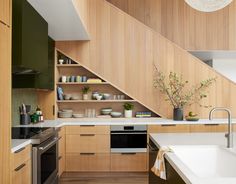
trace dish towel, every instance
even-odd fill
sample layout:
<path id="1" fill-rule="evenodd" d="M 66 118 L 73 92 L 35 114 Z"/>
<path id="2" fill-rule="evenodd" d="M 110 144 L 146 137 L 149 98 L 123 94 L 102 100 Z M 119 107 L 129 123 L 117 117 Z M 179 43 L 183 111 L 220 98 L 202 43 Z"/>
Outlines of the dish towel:
<path id="1" fill-rule="evenodd" d="M 154 164 L 154 165 L 151 170 L 154 174 L 162 179 L 166 180 L 166 172 L 165 167 L 164 154 L 168 152 L 174 152 L 168 147 L 161 147 L 159 151 L 158 152 L 156 160 Z"/>

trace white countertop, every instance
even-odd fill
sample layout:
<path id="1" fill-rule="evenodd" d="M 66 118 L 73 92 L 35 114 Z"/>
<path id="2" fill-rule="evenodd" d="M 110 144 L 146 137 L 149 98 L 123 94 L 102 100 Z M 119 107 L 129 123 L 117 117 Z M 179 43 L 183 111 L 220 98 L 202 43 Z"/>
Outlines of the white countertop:
<path id="1" fill-rule="evenodd" d="M 72 118 L 71 119 L 63 120 L 58 120 L 60 119 L 54 120 L 47 120 L 44 122 L 35 124 L 23 125 L 19 125 L 19 127 L 59 127 L 73 125 L 125 125 L 160 125 L 164 124 L 168 125 L 173 124 L 183 124 L 181 125 L 188 124 L 223 124 L 227 123 L 227 119 L 216 119 L 212 121 L 211 121 L 207 119 L 202 119 L 196 122 L 190 121 L 174 121 L 170 119 L 154 118 L 117 118 L 119 119 L 113 118 L 82 118 L 78 119 Z M 25 142 L 24 140 L 18 141 L 12 140 L 12 150 L 16 150 L 21 148 L 25 146 Z M 232 123 L 236 123 L 236 119 L 234 119 Z M 30 144 L 30 143 L 26 141 L 26 143 Z"/>
<path id="2" fill-rule="evenodd" d="M 190 146 L 195 145 L 217 145 L 221 146 L 225 148 L 226 146 L 227 141 L 224 133 L 162 133 L 158 134 L 150 134 L 150 137 L 155 144 L 160 148 L 162 146 L 169 146 L 186 145 Z M 165 157 L 172 166 L 187 184 L 194 183 L 205 184 L 231 184 L 236 183 L 236 178 L 224 178 L 226 179 L 218 178 L 210 178 L 206 179 L 198 178 L 194 177 L 191 171 L 184 166 L 180 159 L 173 153 L 166 153 Z M 236 143 L 236 134 L 234 134 L 234 143 Z M 236 153 L 236 149 L 234 148 L 229 151 L 232 151 Z M 181 169 L 178 167 L 182 165 Z M 204 162 L 202 166 L 204 167 Z"/>
<path id="3" fill-rule="evenodd" d="M 12 139 L 11 144 L 12 145 L 11 152 L 13 153 L 18 150 L 30 144 L 31 144 L 31 140 L 29 139 Z"/>

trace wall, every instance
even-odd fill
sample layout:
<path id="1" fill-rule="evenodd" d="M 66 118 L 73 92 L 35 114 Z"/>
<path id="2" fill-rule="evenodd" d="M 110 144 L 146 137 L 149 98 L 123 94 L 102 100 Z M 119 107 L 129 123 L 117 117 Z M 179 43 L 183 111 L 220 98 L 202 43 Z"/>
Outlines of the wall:
<path id="1" fill-rule="evenodd" d="M 235 0 L 228 6 L 222 10 L 210 13 L 205 13 L 197 11 L 192 8 L 186 4 L 184 0 L 107 0 L 113 4 L 153 29 L 161 34 L 170 40 L 176 43 L 183 48 L 187 50 L 236 50 L 236 38 L 235 34 L 236 30 L 236 0 Z"/>
<path id="2" fill-rule="evenodd" d="M 19 106 L 23 103 L 27 105 L 31 105 L 31 109 L 32 111 L 36 110 L 37 104 L 37 97 L 36 90 L 34 89 L 13 89 L 12 92 L 12 125 L 19 125 Z"/>
<path id="3" fill-rule="evenodd" d="M 182 74 L 184 78 L 188 80 L 190 84 L 194 85 L 205 79 L 212 77 L 217 77 L 217 81 L 209 90 L 210 95 L 203 103 L 214 106 L 222 106 L 230 108 L 236 117 L 236 102 L 233 100 L 236 89 L 236 85 L 187 52 L 148 27 L 122 11 L 111 5 L 104 0 L 87 0 L 87 18 L 88 29 L 91 39 L 90 41 L 82 42 L 77 41 L 65 42 L 57 42 L 56 47 L 61 50 L 73 59 L 78 61 L 95 73 L 111 83 L 117 88 L 127 94 L 134 99 L 163 117 L 172 117 L 172 107 L 165 101 L 165 97 L 157 90 L 153 88 L 153 72 L 154 64 L 163 72 L 167 74 L 172 71 Z M 197 104 L 190 107 L 186 107 L 185 112 L 192 110 L 198 113 L 203 118 L 208 118 L 209 109 L 200 108 Z M 220 112 L 219 117 L 224 116 Z"/>
<path id="4" fill-rule="evenodd" d="M 236 71 L 235 73 L 236 65 L 236 59 L 213 59 L 213 68 L 228 78 L 236 83 Z"/>

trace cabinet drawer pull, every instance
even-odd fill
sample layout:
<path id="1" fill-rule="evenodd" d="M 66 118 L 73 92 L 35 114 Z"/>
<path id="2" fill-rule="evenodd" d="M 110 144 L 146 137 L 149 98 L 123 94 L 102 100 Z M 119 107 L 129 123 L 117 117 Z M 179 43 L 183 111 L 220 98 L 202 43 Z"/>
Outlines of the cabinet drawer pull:
<path id="1" fill-rule="evenodd" d="M 121 153 L 121 155 L 136 155 L 137 153 L 132 152 L 130 153 Z"/>
<path id="2" fill-rule="evenodd" d="M 218 126 L 220 124 L 203 124 L 206 126 Z"/>
<path id="3" fill-rule="evenodd" d="M 80 125 L 80 127 L 95 127 L 95 125 Z"/>
<path id="4" fill-rule="evenodd" d="M 20 149 L 15 151 L 14 153 L 18 153 L 24 150 L 26 148 L 24 147 L 20 148 Z"/>
<path id="5" fill-rule="evenodd" d="M 80 155 L 95 155 L 95 153 L 80 153 Z"/>
<path id="6" fill-rule="evenodd" d="M 58 160 L 61 160 L 62 158 L 62 156 L 60 156 L 59 155 Z"/>
<path id="7" fill-rule="evenodd" d="M 26 166 L 25 162 L 24 164 L 22 164 L 15 169 L 16 172 L 20 170 L 24 167 Z"/>
<path id="8" fill-rule="evenodd" d="M 80 134 L 80 136 L 95 136 L 95 134 Z"/>
<path id="9" fill-rule="evenodd" d="M 160 126 L 164 127 L 168 127 L 172 126 L 173 127 L 177 125 L 175 124 L 163 124 Z"/>
<path id="10" fill-rule="evenodd" d="M 58 138 L 58 140 L 62 139 L 62 136 Z"/>

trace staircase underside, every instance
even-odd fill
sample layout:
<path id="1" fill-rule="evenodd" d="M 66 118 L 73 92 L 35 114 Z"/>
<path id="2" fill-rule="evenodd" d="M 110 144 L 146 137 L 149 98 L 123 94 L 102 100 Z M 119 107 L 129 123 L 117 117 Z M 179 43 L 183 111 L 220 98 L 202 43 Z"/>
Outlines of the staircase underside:
<path id="1" fill-rule="evenodd" d="M 167 74 L 171 71 L 182 74 L 184 79 L 188 80 L 190 84 L 194 85 L 205 79 L 213 77 L 217 77 L 217 81 L 209 90 L 209 97 L 203 103 L 214 106 L 221 106 L 230 108 L 236 116 L 236 102 L 233 100 L 236 93 L 236 85 L 224 77 L 172 42 L 168 40 L 158 33 L 153 30 L 104 0 L 85 0 L 82 2 L 86 4 L 84 12 L 86 18 L 85 23 L 90 36 L 91 41 L 65 41 L 56 43 L 56 47 L 61 50 L 69 56 L 80 62 L 84 66 L 97 74 L 117 88 L 124 92 L 137 101 L 154 112 L 164 117 L 172 117 L 172 107 L 165 101 L 165 97 L 157 90 L 153 86 L 154 65 L 156 65 L 160 71 Z M 209 109 L 205 109 L 196 105 L 185 108 L 186 113 L 189 110 L 197 112 L 203 118 L 208 117 Z M 225 115 L 219 113 L 218 117 Z M 80 0 L 77 1 L 79 7 Z"/>

